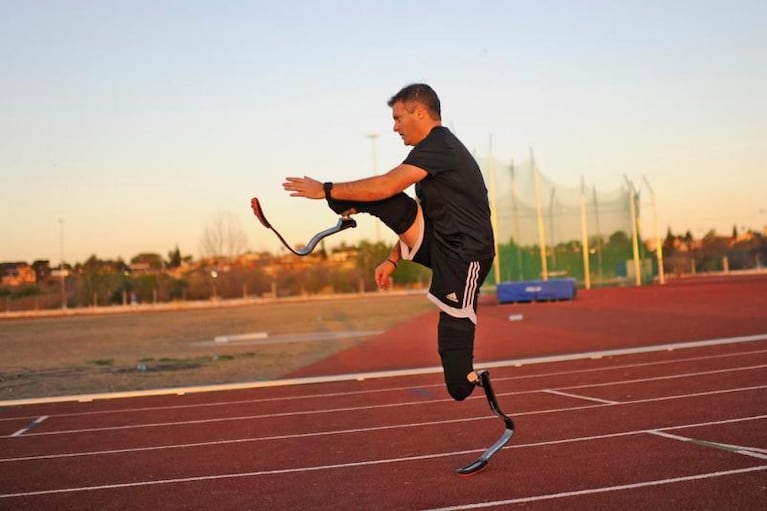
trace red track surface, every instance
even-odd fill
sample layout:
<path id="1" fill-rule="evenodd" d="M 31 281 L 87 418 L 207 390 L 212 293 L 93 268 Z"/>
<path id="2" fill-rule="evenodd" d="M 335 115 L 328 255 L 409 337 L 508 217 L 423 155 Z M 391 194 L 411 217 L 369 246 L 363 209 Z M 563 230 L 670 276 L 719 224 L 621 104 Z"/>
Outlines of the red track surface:
<path id="1" fill-rule="evenodd" d="M 416 375 L 172 396 L 20 406 L 0 409 L 0 509 L 204 509 L 227 510 L 260 509 L 456 509 L 763 510 L 767 501 L 767 277 L 709 279 L 650 287 L 582 291 L 575 301 L 518 305 L 481 304 L 477 346 L 477 363 L 489 365 L 501 407 L 514 418 L 518 429 L 510 445 L 493 457 L 487 470 L 471 478 L 458 478 L 452 470 L 471 461 L 499 435 L 502 427 L 479 392 L 462 404 L 451 401 L 442 387 L 440 374 L 428 370 Z M 436 366 L 434 312 L 292 375 L 297 377 Z M 598 357 L 582 356 L 569 360 L 527 363 L 518 359 L 726 338 L 729 342 Z M 522 321 L 509 321 L 510 314 L 523 314 Z"/>

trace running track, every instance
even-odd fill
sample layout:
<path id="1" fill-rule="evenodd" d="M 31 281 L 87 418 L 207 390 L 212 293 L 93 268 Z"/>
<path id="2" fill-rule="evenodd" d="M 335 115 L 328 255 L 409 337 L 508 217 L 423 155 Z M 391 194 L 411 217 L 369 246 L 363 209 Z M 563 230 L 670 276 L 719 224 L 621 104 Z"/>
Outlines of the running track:
<path id="1" fill-rule="evenodd" d="M 500 434 L 501 421 L 491 415 L 480 392 L 461 404 L 447 399 L 434 358 L 433 315 L 417 318 L 363 344 L 295 373 L 282 385 L 233 390 L 80 402 L 76 401 L 4 406 L 0 411 L 0 509 L 73 509 L 348 510 L 472 509 L 579 510 L 758 510 L 767 505 L 767 278 L 757 276 L 738 279 L 710 279 L 640 288 L 583 291 L 573 302 L 515 305 L 481 304 L 476 362 L 490 368 L 501 408 L 515 418 L 518 433 L 481 474 L 462 480 L 452 470 L 471 461 Z M 523 314 L 522 321 L 509 321 L 510 314 Z"/>

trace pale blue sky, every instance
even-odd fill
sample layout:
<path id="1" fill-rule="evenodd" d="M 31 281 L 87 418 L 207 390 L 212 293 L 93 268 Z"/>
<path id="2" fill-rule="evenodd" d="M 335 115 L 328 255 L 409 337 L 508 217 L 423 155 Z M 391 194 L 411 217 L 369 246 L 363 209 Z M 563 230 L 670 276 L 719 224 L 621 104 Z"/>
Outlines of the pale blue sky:
<path id="1" fill-rule="evenodd" d="M 165 254 L 175 246 L 197 257 L 204 228 L 219 211 L 234 212 L 240 219 L 252 250 L 275 250 L 279 244 L 251 215 L 249 197 L 259 196 L 272 223 L 297 244 L 336 221 L 321 201 L 290 198 L 280 187 L 285 175 L 307 175 L 337 182 L 371 174 L 371 133 L 378 133 L 377 167 L 386 171 L 403 160 L 408 150 L 392 130 L 387 99 L 402 86 L 415 81 L 428 81 L 442 97 L 444 122 L 478 155 L 486 155 L 492 135 L 494 156 L 505 161 L 526 159 L 531 145 L 542 173 L 565 186 L 579 186 L 581 178 L 603 190 L 622 187 L 624 174 L 642 188 L 644 238 L 654 236 L 649 197 L 641 178 L 645 175 L 656 192 L 661 229 L 701 236 L 711 228 L 728 235 L 733 225 L 761 230 L 767 221 L 767 3 L 763 1 L 453 1 L 387 2 L 135 1 L 0 1 L 0 170 L 0 260 L 60 259 L 60 232 L 66 261 L 82 261 L 91 256 L 128 259 L 142 250 Z M 375 239 L 374 221 L 361 216 L 359 229 L 341 234 L 333 241 Z"/>

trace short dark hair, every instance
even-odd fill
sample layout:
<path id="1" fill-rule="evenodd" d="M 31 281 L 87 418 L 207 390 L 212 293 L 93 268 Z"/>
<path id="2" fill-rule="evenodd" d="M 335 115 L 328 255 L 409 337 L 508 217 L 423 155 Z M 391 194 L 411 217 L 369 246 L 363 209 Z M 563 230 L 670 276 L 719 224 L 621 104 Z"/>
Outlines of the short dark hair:
<path id="1" fill-rule="evenodd" d="M 404 103 L 415 102 L 422 104 L 426 109 L 430 116 L 435 120 L 441 120 L 441 108 L 440 101 L 435 91 L 429 85 L 421 83 L 415 83 L 402 88 L 400 91 L 390 98 L 387 104 L 390 108 L 396 103 L 400 101 Z"/>

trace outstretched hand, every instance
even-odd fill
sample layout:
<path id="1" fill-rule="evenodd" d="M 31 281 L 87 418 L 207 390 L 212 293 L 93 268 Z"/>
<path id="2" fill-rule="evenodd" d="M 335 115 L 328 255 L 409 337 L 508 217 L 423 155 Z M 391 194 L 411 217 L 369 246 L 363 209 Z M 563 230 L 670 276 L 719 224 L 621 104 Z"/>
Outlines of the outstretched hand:
<path id="1" fill-rule="evenodd" d="M 291 192 L 289 196 L 298 197 L 303 197 L 311 199 L 320 199 L 324 198 L 324 194 L 323 183 L 307 176 L 301 177 L 287 177 L 283 185 L 284 190 Z"/>

